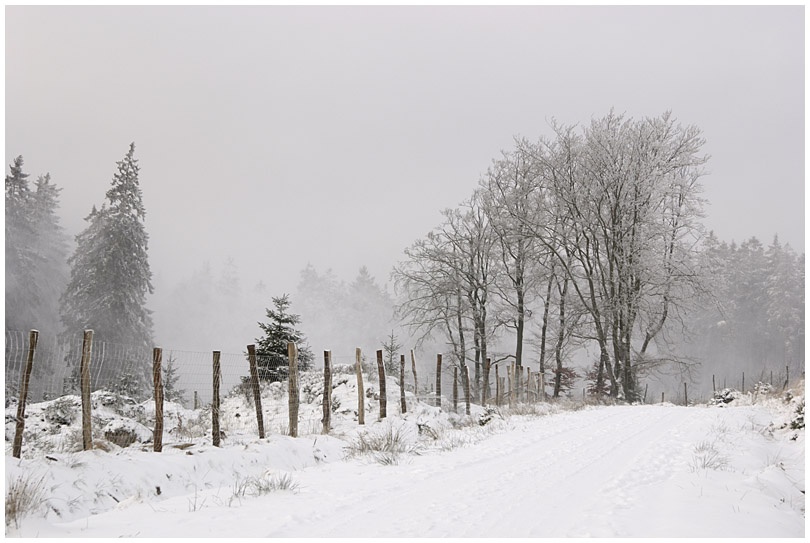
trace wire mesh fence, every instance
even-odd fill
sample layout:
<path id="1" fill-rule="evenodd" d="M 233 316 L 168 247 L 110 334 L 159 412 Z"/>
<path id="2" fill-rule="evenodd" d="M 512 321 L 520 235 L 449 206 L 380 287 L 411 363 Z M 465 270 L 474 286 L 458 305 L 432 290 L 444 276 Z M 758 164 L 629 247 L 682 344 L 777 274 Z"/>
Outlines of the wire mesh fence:
<path id="1" fill-rule="evenodd" d="M 93 339 L 90 361 L 91 390 L 104 389 L 143 400 L 152 396 L 152 350 Z M 28 402 L 37 402 L 79 393 L 79 376 L 83 336 L 65 337 L 39 335 L 28 391 Z M 213 395 L 213 353 L 163 348 L 163 381 L 166 399 L 191 408 L 196 408 L 210 403 Z M 689 403 L 709 401 L 714 390 L 731 387 L 746 391 L 759 382 L 768 382 L 778 389 L 784 389 L 790 377 L 804 377 L 803 363 L 748 373 L 748 383 L 745 375 L 709 377 L 714 381 L 699 387 L 689 384 Z M 548 399 L 550 395 L 547 388 L 552 381 L 548 375 L 541 387 L 538 373 L 515 375 L 513 384 L 505 366 L 498 377 L 493 363 L 486 403 L 509 404 L 509 388 L 516 387 L 512 401 L 535 401 Z M 5 393 L 7 401 L 18 395 L 29 348 L 29 332 L 5 330 Z M 238 390 L 250 394 L 250 368 L 247 352 L 237 353 L 220 353 L 221 380 L 220 389 L 225 396 Z M 405 364 L 405 389 L 427 404 L 437 404 L 435 365 L 432 361 L 421 361 L 418 380 L 412 373 L 412 360 L 408 357 Z M 286 358 L 257 355 L 256 359 L 259 380 L 263 382 L 287 381 L 288 372 Z M 457 405 L 464 406 L 466 398 L 461 372 L 454 376 L 454 363 L 441 366 L 443 406 L 452 401 L 453 380 L 457 380 L 458 393 Z M 336 372 L 352 373 L 356 359 L 356 351 L 332 351 L 332 364 Z M 375 351 L 362 351 L 360 360 L 363 373 L 370 385 L 379 381 Z M 469 366 L 470 402 L 480 403 L 483 384 Z M 678 404 L 686 401 L 686 391 L 680 386 L 667 392 L 665 400 Z M 399 380 L 401 360 L 397 358 L 387 364 L 386 374 Z M 661 389 L 652 386 L 643 403 L 661 402 Z M 320 357 L 315 356 L 312 366 L 321 367 Z M 424 362 L 431 368 L 424 372 Z"/>
<path id="2" fill-rule="evenodd" d="M 142 400 L 152 396 L 152 349 L 141 348 L 96 340 L 92 341 L 90 363 L 90 381 L 92 390 L 104 389 Z M 36 347 L 28 394 L 28 402 L 46 401 L 68 394 L 79 394 L 80 369 L 83 341 L 82 337 L 40 337 Z M 163 381 L 166 399 L 190 407 L 197 407 L 211 402 L 213 394 L 213 352 L 197 352 L 163 348 Z M 7 331 L 5 335 L 5 393 L 7 399 L 18 396 L 23 371 L 29 351 L 29 332 Z M 237 388 L 250 386 L 250 368 L 247 353 L 220 353 L 221 381 L 220 387 L 225 395 Z M 270 382 L 287 380 L 287 360 L 264 356 L 256 356 L 258 376 L 261 381 Z"/>

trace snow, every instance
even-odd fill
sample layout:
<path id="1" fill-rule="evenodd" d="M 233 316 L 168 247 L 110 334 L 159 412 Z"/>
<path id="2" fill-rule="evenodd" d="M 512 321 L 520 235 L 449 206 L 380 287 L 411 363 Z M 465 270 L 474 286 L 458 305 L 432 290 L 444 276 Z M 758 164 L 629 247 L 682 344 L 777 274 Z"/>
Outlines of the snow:
<path id="1" fill-rule="evenodd" d="M 332 430 L 321 436 L 323 379 L 315 373 L 302 377 L 300 438 L 285 436 L 287 395 L 280 382 L 263 386 L 266 439 L 257 438 L 254 408 L 241 391 L 222 400 L 223 447 L 212 447 L 207 414 L 167 402 L 163 453 L 154 453 L 143 430 L 154 410 L 148 403 L 110 405 L 110 394 L 94 393 L 95 415 L 103 426 L 134 428 L 136 443 L 123 449 L 96 436 L 97 444 L 105 449 L 74 453 L 81 418 L 70 413 L 75 397 L 28 406 L 22 460 L 11 458 L 14 406 L 7 407 L 6 488 L 20 479 L 42 480 L 47 494 L 38 508 L 5 530 L 10 537 L 624 537 L 804 537 L 804 430 L 790 430 L 788 423 L 802 396 L 750 395 L 720 406 L 633 405 L 589 406 L 568 402 L 499 409 L 484 426 L 485 410 L 474 404 L 471 418 L 423 404 L 408 392 L 408 414 L 399 415 L 397 381 L 388 378 L 389 418 L 379 421 L 373 383 L 367 390 L 365 426 L 358 426 L 355 411 L 357 394 L 354 374 L 334 374 Z M 364 451 L 360 444 L 386 440 L 391 446 L 388 451 Z"/>

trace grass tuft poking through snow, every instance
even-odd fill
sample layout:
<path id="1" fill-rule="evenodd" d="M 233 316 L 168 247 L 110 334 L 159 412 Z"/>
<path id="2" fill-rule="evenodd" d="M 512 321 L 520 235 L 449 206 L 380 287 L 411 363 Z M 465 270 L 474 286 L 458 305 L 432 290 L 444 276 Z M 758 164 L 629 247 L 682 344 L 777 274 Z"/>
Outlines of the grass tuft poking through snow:
<path id="1" fill-rule="evenodd" d="M 7 527 L 12 524 L 17 528 L 22 518 L 40 509 L 45 502 L 45 491 L 44 476 L 37 476 L 30 473 L 26 473 L 18 476 L 10 481 L 5 498 L 5 519 Z"/>

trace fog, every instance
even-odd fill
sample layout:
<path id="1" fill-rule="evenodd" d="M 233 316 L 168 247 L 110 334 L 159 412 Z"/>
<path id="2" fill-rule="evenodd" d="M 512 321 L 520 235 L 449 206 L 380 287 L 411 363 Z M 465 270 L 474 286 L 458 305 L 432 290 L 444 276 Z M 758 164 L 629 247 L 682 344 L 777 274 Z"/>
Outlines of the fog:
<path id="1" fill-rule="evenodd" d="M 707 225 L 721 240 L 770 239 L 775 233 L 801 253 L 804 249 L 804 7 L 250 7 L 6 7 L 6 165 L 22 154 L 32 179 L 46 171 L 61 188 L 61 220 L 71 237 L 81 231 L 91 206 L 101 204 L 115 168 L 133 140 L 137 147 L 155 292 L 151 299 L 157 340 L 166 347 L 239 352 L 260 333 L 257 324 L 274 296 L 291 293 L 294 312 L 310 312 L 303 326 L 316 353 L 325 347 L 350 353 L 358 342 L 370 343 L 392 324 L 341 340 L 321 312 L 319 319 L 299 287 L 306 266 L 349 285 L 364 265 L 381 290 L 393 295 L 388 275 L 405 248 L 440 222 L 440 211 L 468 197 L 492 159 L 518 135 L 534 138 L 548 133 L 550 119 L 583 124 L 613 108 L 635 118 L 671 110 L 680 121 L 702 128 L 711 158 L 706 179 Z"/>

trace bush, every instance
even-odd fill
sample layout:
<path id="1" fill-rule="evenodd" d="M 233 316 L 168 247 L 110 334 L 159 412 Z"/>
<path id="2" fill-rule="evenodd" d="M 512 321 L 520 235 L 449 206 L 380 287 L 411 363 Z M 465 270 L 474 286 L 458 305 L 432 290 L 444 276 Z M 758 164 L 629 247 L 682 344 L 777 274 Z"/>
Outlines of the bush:
<path id="1" fill-rule="evenodd" d="M 794 430 L 801 429 L 805 428 L 804 421 L 804 412 L 805 402 L 803 398 L 801 402 L 797 407 L 791 419 L 790 425 L 790 429 Z"/>
<path id="2" fill-rule="evenodd" d="M 721 390 L 715 391 L 712 397 L 709 402 L 710 405 L 715 405 L 724 406 L 741 397 L 741 393 L 735 389 L 726 388 Z"/>
<path id="3" fill-rule="evenodd" d="M 494 407 L 490 406 L 486 406 L 483 411 L 478 417 L 478 423 L 480 426 L 484 426 L 490 422 L 498 413 L 498 410 Z"/>

